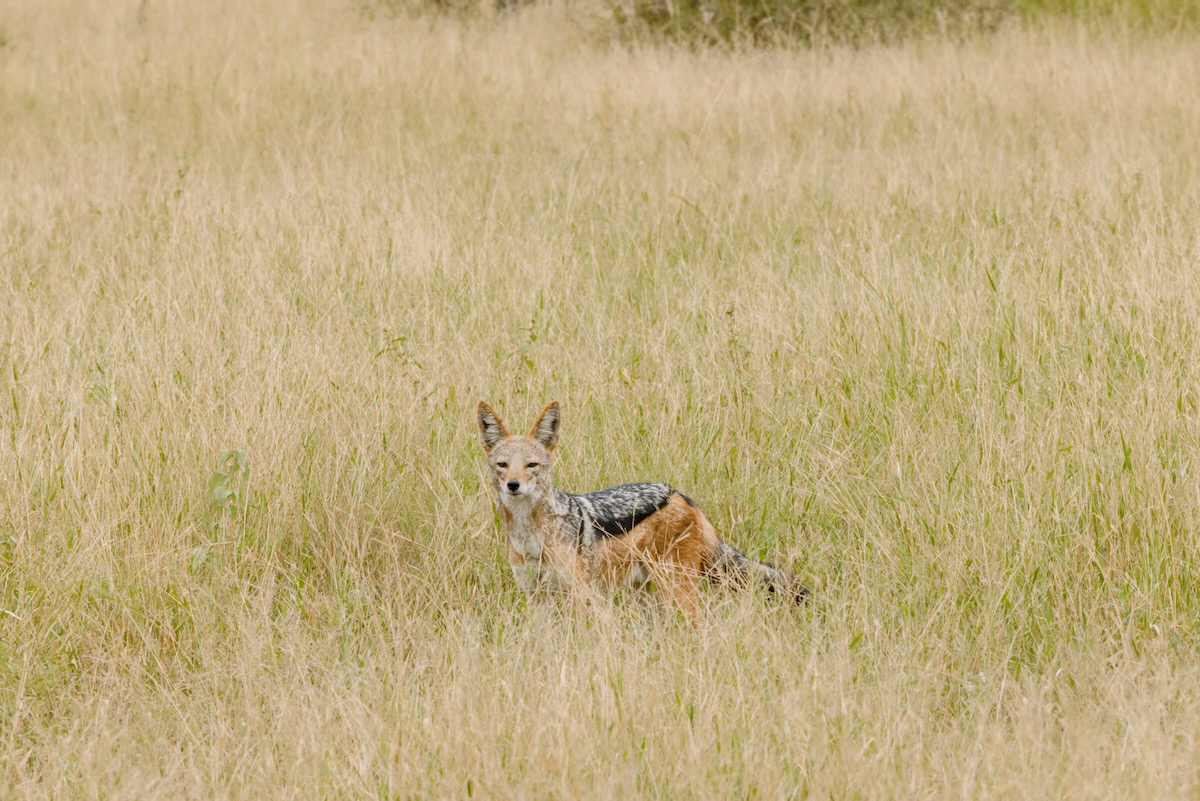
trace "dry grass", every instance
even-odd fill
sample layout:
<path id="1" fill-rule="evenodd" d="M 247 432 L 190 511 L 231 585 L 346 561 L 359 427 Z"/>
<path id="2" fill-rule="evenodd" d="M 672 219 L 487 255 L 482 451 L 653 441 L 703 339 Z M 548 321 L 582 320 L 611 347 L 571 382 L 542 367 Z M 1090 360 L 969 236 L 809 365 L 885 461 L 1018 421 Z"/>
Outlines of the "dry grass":
<path id="1" fill-rule="evenodd" d="M 270 4 L 4 4 L 0 16 L 0 798 L 834 797 L 1194 798 L 1200 790 L 1197 402 L 1199 365 L 1200 49 L 1194 40 L 1019 31 L 971 44 L 810 53 L 716 54 L 599 46 L 556 13 L 535 11 L 491 24 L 379 20 L 299 1 Z M 694 634 L 661 608 L 623 601 L 579 621 L 523 601 L 510 580 L 485 491 L 471 408 L 483 396 L 523 422 L 550 396 L 566 406 L 558 482 L 576 490 L 639 477 L 683 486 L 735 543 L 797 569 L 818 599 L 799 614 L 750 598 L 706 597 L 705 624 Z"/>

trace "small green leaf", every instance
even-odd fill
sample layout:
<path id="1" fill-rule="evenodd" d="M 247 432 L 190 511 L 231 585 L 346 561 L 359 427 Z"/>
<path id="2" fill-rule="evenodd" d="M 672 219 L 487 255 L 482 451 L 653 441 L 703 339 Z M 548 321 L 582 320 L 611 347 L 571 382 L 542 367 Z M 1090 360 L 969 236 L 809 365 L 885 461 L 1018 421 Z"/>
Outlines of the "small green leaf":
<path id="1" fill-rule="evenodd" d="M 212 547 L 212 543 L 208 542 L 196 547 L 190 551 L 189 558 L 189 572 L 194 574 L 200 571 L 208 561 L 208 557 Z"/>

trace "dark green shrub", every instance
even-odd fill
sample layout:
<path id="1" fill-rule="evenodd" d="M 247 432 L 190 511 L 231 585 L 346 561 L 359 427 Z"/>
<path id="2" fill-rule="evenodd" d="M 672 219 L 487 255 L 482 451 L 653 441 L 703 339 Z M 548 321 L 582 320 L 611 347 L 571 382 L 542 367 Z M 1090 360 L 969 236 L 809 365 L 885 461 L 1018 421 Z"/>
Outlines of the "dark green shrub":
<path id="1" fill-rule="evenodd" d="M 651 31 L 677 39 L 692 41 L 775 43 L 857 42 L 891 41 L 935 33 L 965 35 L 992 30 L 1002 21 L 1016 13 L 1015 0 L 633 0 L 632 8 L 613 8 L 619 22 L 640 25 Z"/>
<path id="2" fill-rule="evenodd" d="M 716 44 L 865 44 L 896 41 L 932 35 L 966 37 L 993 31 L 1008 19 L 1036 25 L 1059 20 L 1073 21 L 1098 29 L 1111 28 L 1135 30 L 1200 30 L 1200 0 L 607 0 L 618 35 L 647 36 L 695 45 Z M 436 13 L 470 17 L 484 8 L 507 12 L 544 0 L 357 0 L 364 16 Z"/>

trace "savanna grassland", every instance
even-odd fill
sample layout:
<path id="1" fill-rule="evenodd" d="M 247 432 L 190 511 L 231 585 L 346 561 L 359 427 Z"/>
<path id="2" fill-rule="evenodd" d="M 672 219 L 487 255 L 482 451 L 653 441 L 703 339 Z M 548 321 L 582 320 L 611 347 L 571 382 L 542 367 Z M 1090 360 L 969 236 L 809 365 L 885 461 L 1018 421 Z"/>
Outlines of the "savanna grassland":
<path id="1" fill-rule="evenodd" d="M 1195 798 L 1200 791 L 1200 421 L 1200 91 L 1200 47 L 1194 35 L 1007 26 L 987 38 L 854 49 L 700 50 L 605 40 L 573 13 L 533 9 L 494 21 L 411 18 L 301 0 L 278 3 L 4 3 L 0 15 L 0 798 Z M 805 577 L 816 599 L 801 611 L 709 591 L 695 632 L 657 601 L 621 596 L 578 617 L 523 599 L 511 579 L 484 475 L 472 408 L 481 397 L 524 426 L 551 397 L 565 406 L 557 482 L 576 491 L 636 478 L 670 481 L 695 496 L 728 539 Z"/>

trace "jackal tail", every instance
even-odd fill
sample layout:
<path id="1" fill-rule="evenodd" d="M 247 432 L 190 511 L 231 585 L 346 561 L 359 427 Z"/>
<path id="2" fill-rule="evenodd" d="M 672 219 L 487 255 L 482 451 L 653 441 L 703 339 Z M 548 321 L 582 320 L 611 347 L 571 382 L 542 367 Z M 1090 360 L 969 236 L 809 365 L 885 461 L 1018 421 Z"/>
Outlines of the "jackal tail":
<path id="1" fill-rule="evenodd" d="M 757 584 L 766 588 L 771 593 L 786 601 L 799 605 L 806 601 L 811 592 L 796 577 L 785 571 L 768 564 L 751 559 L 734 547 L 722 540 L 705 567 L 705 576 L 718 583 L 743 588 Z"/>

